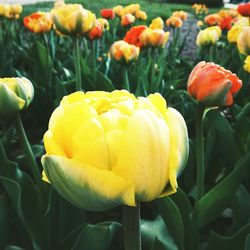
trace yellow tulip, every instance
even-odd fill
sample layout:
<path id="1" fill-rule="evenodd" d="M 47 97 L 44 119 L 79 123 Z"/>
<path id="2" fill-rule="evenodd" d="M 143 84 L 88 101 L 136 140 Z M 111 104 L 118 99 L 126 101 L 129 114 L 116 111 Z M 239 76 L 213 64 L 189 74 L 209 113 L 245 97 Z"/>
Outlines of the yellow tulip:
<path id="1" fill-rule="evenodd" d="M 116 15 L 121 17 L 123 14 L 123 6 L 119 5 L 118 5 L 114 7 L 113 6 L 113 10 L 115 14 Z"/>
<path id="2" fill-rule="evenodd" d="M 169 32 L 164 32 L 163 30 L 159 29 L 153 29 L 147 28 L 141 33 L 140 38 L 141 43 L 145 46 L 154 47 L 161 47 L 165 45 L 168 40 L 169 36 Z"/>
<path id="3" fill-rule="evenodd" d="M 51 12 L 54 18 L 55 28 L 58 32 L 63 34 L 66 35 L 83 35 L 87 33 L 87 32 L 91 30 L 95 23 L 95 15 L 91 12 L 83 8 L 82 5 L 78 4 L 66 4 L 59 7 L 52 9 L 52 11 Z"/>
<path id="4" fill-rule="evenodd" d="M 18 19 L 22 11 L 22 5 L 18 4 L 10 4 L 8 8 L 5 11 L 5 16 L 8 18 L 13 18 Z"/>
<path id="5" fill-rule="evenodd" d="M 237 45 L 239 52 L 246 55 L 250 55 L 250 26 L 245 26 L 247 27 L 243 27 L 243 28 L 237 39 Z"/>
<path id="6" fill-rule="evenodd" d="M 165 100 L 160 94 L 152 94 L 147 97 L 137 97 L 124 90 L 117 90 L 110 93 L 102 91 L 82 93 L 84 92 L 77 92 L 63 98 L 59 106 L 53 113 L 49 122 L 49 128 L 44 137 L 46 154 L 42 159 L 42 163 L 46 177 L 59 193 L 66 199 L 80 208 L 95 211 L 103 211 L 119 205 L 135 206 L 137 201 L 147 202 L 168 194 L 176 192 L 177 186 L 177 176 L 186 164 L 189 151 L 187 129 L 184 119 L 178 111 L 172 108 L 167 108 Z"/>
<path id="7" fill-rule="evenodd" d="M 112 58 L 118 61 L 120 61 L 128 63 L 132 62 L 138 59 L 140 48 L 139 48 L 134 45 L 129 44 L 125 41 L 121 40 L 114 43 L 113 44 L 110 49 L 110 54 Z"/>
<path id="8" fill-rule="evenodd" d="M 247 57 L 244 62 L 244 70 L 250 73 L 250 56 L 247 56 Z"/>
<path id="9" fill-rule="evenodd" d="M 133 14 L 133 15 L 138 11 L 140 10 L 140 5 L 138 4 L 131 4 L 126 6 L 125 6 L 122 11 L 122 15 L 129 14 Z"/>
<path id="10" fill-rule="evenodd" d="M 227 34 L 227 38 L 230 43 L 237 43 L 237 39 L 239 35 L 244 27 L 249 25 L 249 19 L 245 17 L 243 17 L 239 19 L 232 27 L 228 32 Z"/>
<path id="11" fill-rule="evenodd" d="M 158 18 L 153 19 L 150 25 L 149 24 L 149 28 L 154 29 L 163 29 L 164 27 L 164 22 L 161 17 L 156 17 Z"/>
<path id="12" fill-rule="evenodd" d="M 220 27 L 218 26 L 212 26 L 210 27 L 200 31 L 197 36 L 196 40 L 196 44 L 199 46 L 207 45 L 211 44 L 215 44 L 219 39 L 220 38 L 222 33 Z"/>
<path id="13" fill-rule="evenodd" d="M 136 10 L 135 16 L 136 18 L 142 20 L 146 20 L 147 19 L 147 15 L 145 11 L 138 10 L 137 12 Z"/>
<path id="14" fill-rule="evenodd" d="M 29 106 L 29 105 L 33 99 L 34 93 L 34 89 L 32 83 L 26 78 L 22 77 L 20 78 L 0 78 L 0 116 L 11 116 L 15 114 L 19 111 Z"/>

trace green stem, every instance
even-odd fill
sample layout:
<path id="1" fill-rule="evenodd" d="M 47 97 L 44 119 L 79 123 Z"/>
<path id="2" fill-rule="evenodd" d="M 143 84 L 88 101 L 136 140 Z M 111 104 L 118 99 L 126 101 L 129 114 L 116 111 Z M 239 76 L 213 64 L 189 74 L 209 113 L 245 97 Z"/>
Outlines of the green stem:
<path id="1" fill-rule="evenodd" d="M 94 39 L 92 42 L 91 40 L 92 50 L 92 64 L 93 70 L 94 84 L 96 84 L 96 69 L 97 71 L 96 66 L 96 45 Z"/>
<path id="2" fill-rule="evenodd" d="M 123 83 L 124 89 L 128 90 L 130 93 L 130 86 L 128 77 L 127 66 L 125 65 L 122 66 L 122 71 Z"/>
<path id="3" fill-rule="evenodd" d="M 81 81 L 81 75 L 80 58 L 80 52 L 79 43 L 79 39 L 80 38 L 76 37 L 74 39 L 74 46 L 75 44 L 74 49 L 75 49 L 74 58 L 75 56 L 74 60 L 75 66 L 76 82 L 76 91 L 80 91 L 82 90 Z"/>
<path id="4" fill-rule="evenodd" d="M 140 222 L 140 204 L 139 201 L 136 207 L 124 206 L 122 207 L 123 217 L 123 224 L 124 236 L 125 250 L 141 250 L 141 241 Z"/>
<path id="5" fill-rule="evenodd" d="M 203 130 L 203 121 L 205 108 L 203 106 L 199 105 L 198 105 L 197 109 L 196 118 L 196 165 L 197 171 L 197 189 L 196 202 L 203 196 L 204 192 L 204 179 L 205 175 L 204 156 L 204 149 Z"/>
<path id="6" fill-rule="evenodd" d="M 42 180 L 38 165 L 37 164 L 35 158 L 28 140 L 23 126 L 21 118 L 19 112 L 16 117 L 16 128 L 19 135 L 19 137 L 20 143 L 27 159 L 27 161 L 34 179 L 38 186 L 42 187 Z"/>

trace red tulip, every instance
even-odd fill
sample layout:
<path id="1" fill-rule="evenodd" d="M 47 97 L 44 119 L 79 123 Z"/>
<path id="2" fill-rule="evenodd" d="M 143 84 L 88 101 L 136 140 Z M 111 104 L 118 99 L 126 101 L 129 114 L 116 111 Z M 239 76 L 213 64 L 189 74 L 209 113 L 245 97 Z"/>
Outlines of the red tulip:
<path id="1" fill-rule="evenodd" d="M 229 106 L 233 104 L 233 97 L 240 89 L 242 85 L 242 81 L 234 74 L 230 71 L 220 66 L 210 62 L 206 62 L 202 61 L 203 62 L 198 63 L 193 70 L 190 75 L 188 81 L 188 91 L 192 97 L 193 97 L 200 103 L 207 107 L 225 106 Z"/>
<path id="2" fill-rule="evenodd" d="M 250 18 L 250 3 L 246 3 L 238 5 L 238 8 L 237 9 L 238 13 L 242 15 L 243 16 L 249 16 Z"/>
<path id="3" fill-rule="evenodd" d="M 101 16 L 104 18 L 109 19 L 113 19 L 115 17 L 115 13 L 114 13 L 113 9 L 102 9 L 101 12 Z"/>

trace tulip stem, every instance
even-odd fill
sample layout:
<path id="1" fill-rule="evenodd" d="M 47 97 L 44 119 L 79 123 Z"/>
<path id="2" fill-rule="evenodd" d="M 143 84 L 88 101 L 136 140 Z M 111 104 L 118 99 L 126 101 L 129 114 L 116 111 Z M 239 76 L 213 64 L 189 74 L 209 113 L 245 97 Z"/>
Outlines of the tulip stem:
<path id="1" fill-rule="evenodd" d="M 92 60 L 93 72 L 94 84 L 98 84 L 96 82 L 96 69 L 97 71 L 96 64 L 96 45 L 94 39 L 92 42 Z"/>
<path id="2" fill-rule="evenodd" d="M 141 250 L 141 241 L 140 222 L 140 203 L 138 202 L 136 207 L 124 206 L 122 207 L 123 217 L 123 224 L 124 236 L 125 250 Z"/>
<path id="3" fill-rule="evenodd" d="M 122 66 L 122 71 L 123 83 L 124 89 L 128 90 L 129 92 L 130 90 L 130 86 L 128 77 L 127 66 L 125 65 Z"/>
<path id="4" fill-rule="evenodd" d="M 197 109 L 196 118 L 196 164 L 197 178 L 197 187 L 196 202 L 203 196 L 204 192 L 204 179 L 205 175 L 204 156 L 204 149 L 203 130 L 203 123 L 205 111 L 205 109 L 203 106 L 199 105 L 198 105 Z"/>
<path id="5" fill-rule="evenodd" d="M 37 164 L 32 150 L 29 142 L 26 135 L 22 122 L 20 114 L 18 113 L 16 117 L 16 128 L 19 135 L 19 138 L 21 146 L 24 152 L 27 159 L 27 161 L 34 179 L 38 186 L 42 187 L 42 180 L 38 165 Z"/>
<path id="6" fill-rule="evenodd" d="M 80 52 L 79 43 L 79 39 L 80 38 L 76 37 L 74 39 L 74 46 L 75 44 L 74 49 L 75 49 L 74 58 L 75 56 L 74 60 L 75 66 L 76 82 L 76 91 L 80 91 L 82 90 L 81 81 L 81 74 L 80 57 Z"/>

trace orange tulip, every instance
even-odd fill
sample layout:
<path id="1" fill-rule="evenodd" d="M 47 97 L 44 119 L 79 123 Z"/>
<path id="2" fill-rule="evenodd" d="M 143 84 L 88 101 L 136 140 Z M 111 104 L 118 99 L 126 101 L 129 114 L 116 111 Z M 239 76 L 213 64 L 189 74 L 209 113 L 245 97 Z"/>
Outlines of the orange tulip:
<path id="1" fill-rule="evenodd" d="M 140 34 L 140 39 L 143 45 L 143 46 L 154 47 L 160 47 L 164 46 L 167 42 L 169 37 L 169 32 L 164 32 L 163 30 L 159 29 L 152 29 L 148 28 L 144 30 L 143 31 L 141 35 Z"/>
<path id="2" fill-rule="evenodd" d="M 52 18 L 50 13 L 42 12 L 36 12 L 28 16 L 24 17 L 23 22 L 25 27 L 27 28 L 31 31 L 35 33 L 41 33 L 49 31 L 52 27 L 53 23 Z"/>
<path id="3" fill-rule="evenodd" d="M 184 11 L 174 11 L 172 14 L 172 16 L 178 17 L 182 19 L 182 20 L 186 20 L 187 16 L 187 13 Z"/>
<path id="4" fill-rule="evenodd" d="M 140 37 L 142 33 L 147 27 L 143 25 L 138 25 L 140 26 L 135 26 L 133 27 L 128 31 L 123 39 L 125 41 L 130 44 L 134 45 L 138 47 L 142 47 L 143 45 L 140 39 Z"/>
<path id="5" fill-rule="evenodd" d="M 233 104 L 233 97 L 240 89 L 242 85 L 242 81 L 234 74 L 230 71 L 220 66 L 210 62 L 206 62 L 202 61 L 195 66 L 189 77 L 187 86 L 189 94 L 194 98 L 200 103 L 207 107 L 229 106 Z"/>
<path id="6" fill-rule="evenodd" d="M 211 25 L 219 25 L 222 19 L 222 18 L 219 14 L 215 13 L 216 14 L 211 14 L 206 16 L 204 20 L 206 24 Z"/>
<path id="7" fill-rule="evenodd" d="M 103 32 L 103 28 L 101 24 L 98 20 L 96 20 L 94 25 L 92 29 L 88 32 L 88 37 L 92 40 L 98 39 L 102 36 Z"/>
<path id="8" fill-rule="evenodd" d="M 140 51 L 140 48 L 137 47 L 133 45 L 131 45 L 126 42 L 122 40 L 118 41 L 117 41 L 111 46 L 110 51 L 111 58 L 115 59 L 117 61 L 128 63 L 132 62 L 138 59 Z"/>
<path id="9" fill-rule="evenodd" d="M 181 18 L 176 16 L 172 16 L 166 20 L 166 25 L 168 26 L 172 26 L 178 28 L 182 26 L 183 24 L 183 22 Z"/>

